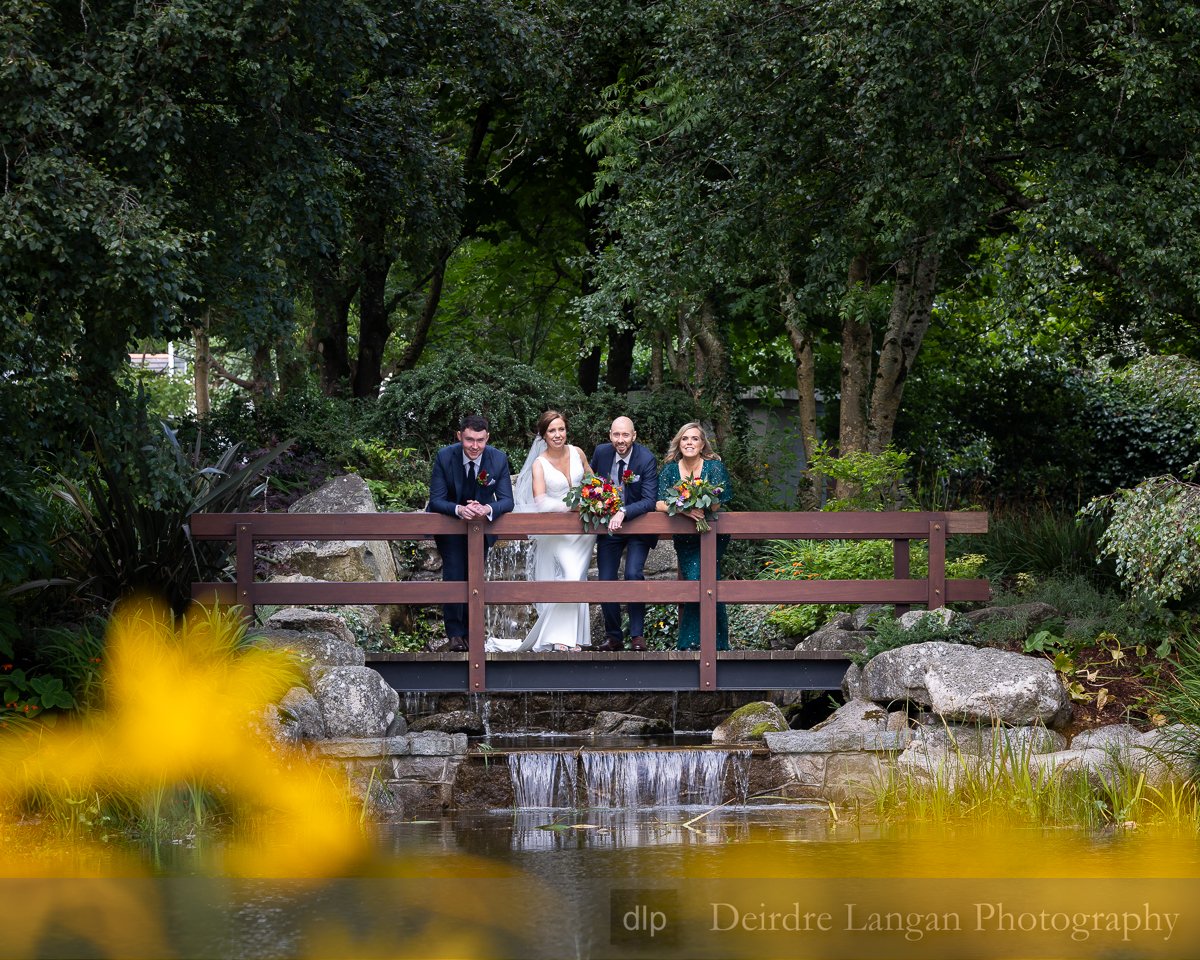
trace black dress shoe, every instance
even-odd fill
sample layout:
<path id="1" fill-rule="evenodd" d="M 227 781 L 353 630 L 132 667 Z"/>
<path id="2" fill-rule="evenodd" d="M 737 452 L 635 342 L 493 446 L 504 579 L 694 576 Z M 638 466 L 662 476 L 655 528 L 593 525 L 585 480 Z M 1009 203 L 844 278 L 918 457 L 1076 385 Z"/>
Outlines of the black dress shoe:
<path id="1" fill-rule="evenodd" d="M 631 637 L 630 645 L 632 650 L 637 651 L 645 651 L 648 649 L 644 638 L 640 636 Z"/>
<path id="2" fill-rule="evenodd" d="M 469 651 L 469 646 L 465 637 L 449 637 L 446 647 L 444 648 L 446 652 L 465 652 Z"/>
<path id="3" fill-rule="evenodd" d="M 608 652 L 614 652 L 623 650 L 625 646 L 622 639 L 608 638 L 596 646 L 597 650 Z"/>

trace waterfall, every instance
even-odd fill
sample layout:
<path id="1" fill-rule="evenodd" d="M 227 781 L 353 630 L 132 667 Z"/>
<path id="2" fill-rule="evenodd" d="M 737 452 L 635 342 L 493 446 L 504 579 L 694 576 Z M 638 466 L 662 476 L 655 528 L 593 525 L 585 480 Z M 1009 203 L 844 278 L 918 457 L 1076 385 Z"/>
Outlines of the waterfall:
<path id="1" fill-rule="evenodd" d="M 486 693 L 469 693 L 469 709 L 480 717 L 483 727 L 483 736 L 485 740 L 490 738 L 492 734 L 491 725 L 491 713 L 492 703 L 490 695 Z"/>
<path id="2" fill-rule="evenodd" d="M 583 750 L 576 752 L 511 752 L 508 762 L 516 810 L 541 807 L 642 808 L 692 806 L 715 807 L 730 799 L 744 803 L 748 795 L 750 750 L 691 749 L 671 750 Z"/>
<path id="3" fill-rule="evenodd" d="M 485 633 L 488 638 L 525 638 L 537 618 L 532 604 L 491 604 L 486 607 Z M 488 580 L 521 581 L 526 579 L 527 559 L 531 544 L 528 540 L 501 540 L 496 542 L 488 553 L 486 563 L 486 576 Z"/>
<path id="4" fill-rule="evenodd" d="M 625 808 L 691 806 L 718 806 L 726 800 L 726 769 L 732 760 L 735 789 L 741 787 L 744 777 L 738 775 L 738 770 L 745 771 L 749 750 L 727 750 L 698 749 L 694 750 L 659 750 L 581 751 L 587 806 Z M 746 789 L 742 789 L 733 796 L 745 801 Z"/>
<path id="5" fill-rule="evenodd" d="M 508 766 L 514 794 L 514 807 L 519 810 L 533 808 L 572 807 L 577 806 L 578 790 L 578 763 L 575 753 L 557 752 L 515 752 L 508 755 Z"/>

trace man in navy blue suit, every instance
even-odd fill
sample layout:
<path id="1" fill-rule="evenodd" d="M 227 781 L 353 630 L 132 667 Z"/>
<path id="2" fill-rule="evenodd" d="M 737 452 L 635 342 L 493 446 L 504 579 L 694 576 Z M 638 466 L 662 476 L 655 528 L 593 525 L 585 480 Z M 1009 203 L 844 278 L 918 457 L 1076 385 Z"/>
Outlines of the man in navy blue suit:
<path id="1" fill-rule="evenodd" d="M 622 416 L 614 420 L 610 428 L 610 442 L 598 445 L 589 462 L 596 476 L 610 478 L 622 491 L 623 508 L 611 518 L 608 526 L 609 534 L 599 536 L 597 542 L 597 567 L 600 580 L 617 581 L 621 557 L 625 554 L 625 580 L 643 582 L 645 558 L 657 542 L 657 535 L 620 533 L 624 522 L 656 510 L 658 475 L 658 461 L 648 448 L 636 442 L 636 433 L 632 420 Z M 601 603 L 605 629 L 605 641 L 598 645 L 599 650 L 614 651 L 624 649 L 620 603 Z M 645 650 L 644 631 L 645 604 L 628 603 L 630 645 L 633 650 Z"/>
<path id="2" fill-rule="evenodd" d="M 459 517 L 466 521 L 485 519 L 491 521 L 514 508 L 509 460 L 504 453 L 488 444 L 490 425 L 484 416 L 474 414 L 463 417 L 457 434 L 458 442 L 442 448 L 437 454 L 433 463 L 428 511 Z M 443 562 L 442 577 L 444 581 L 464 581 L 467 576 L 467 539 L 465 535 L 437 535 L 435 541 Z M 444 604 L 443 613 L 449 651 L 467 651 L 467 604 Z M 485 554 L 496 538 L 489 535 L 485 539 Z"/>

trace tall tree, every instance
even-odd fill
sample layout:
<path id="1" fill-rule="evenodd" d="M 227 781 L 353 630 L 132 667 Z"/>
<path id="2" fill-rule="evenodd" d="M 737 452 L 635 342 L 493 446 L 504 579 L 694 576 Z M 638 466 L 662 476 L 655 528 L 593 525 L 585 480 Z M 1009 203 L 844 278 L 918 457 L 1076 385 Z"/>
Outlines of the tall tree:
<path id="1" fill-rule="evenodd" d="M 641 74 L 626 77 L 609 89 L 609 110 L 589 131 L 602 165 L 593 199 L 608 195 L 603 214 L 615 241 L 596 260 L 601 289 L 587 304 L 597 314 L 628 301 L 652 316 L 670 317 L 673 305 L 741 285 L 773 288 L 791 342 L 802 392 L 813 391 L 811 350 L 833 334 L 840 344 L 841 449 L 881 450 L 890 441 L 906 380 L 935 317 L 938 293 L 960 282 L 982 237 L 1010 234 L 1020 248 L 1074 261 L 1096 284 L 1121 291 L 1146 312 L 1191 318 L 1200 302 L 1200 206 L 1196 206 L 1200 23 L 1186 4 L 945 0 L 750 3 L 688 0 L 663 11 L 659 53 Z M 801 408 L 807 434 L 813 404 L 806 398 Z"/>

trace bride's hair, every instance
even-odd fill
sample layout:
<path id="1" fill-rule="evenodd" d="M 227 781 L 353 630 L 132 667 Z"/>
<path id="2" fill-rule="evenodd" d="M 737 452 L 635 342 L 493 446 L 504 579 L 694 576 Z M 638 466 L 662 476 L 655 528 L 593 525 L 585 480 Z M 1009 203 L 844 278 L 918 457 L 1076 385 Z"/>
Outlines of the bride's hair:
<path id="1" fill-rule="evenodd" d="M 706 432 L 700 422 L 690 422 L 683 425 L 675 435 L 670 442 L 668 451 L 662 462 L 666 463 L 680 460 L 680 441 L 685 432 L 693 429 L 699 432 L 701 440 L 701 446 L 700 455 L 702 460 L 722 460 L 711 446 Z"/>
<path id="2" fill-rule="evenodd" d="M 545 438 L 546 433 L 554 419 L 562 419 L 565 429 L 567 426 L 567 420 L 563 414 L 555 410 L 547 410 L 538 419 L 536 428 L 538 436 Z"/>

